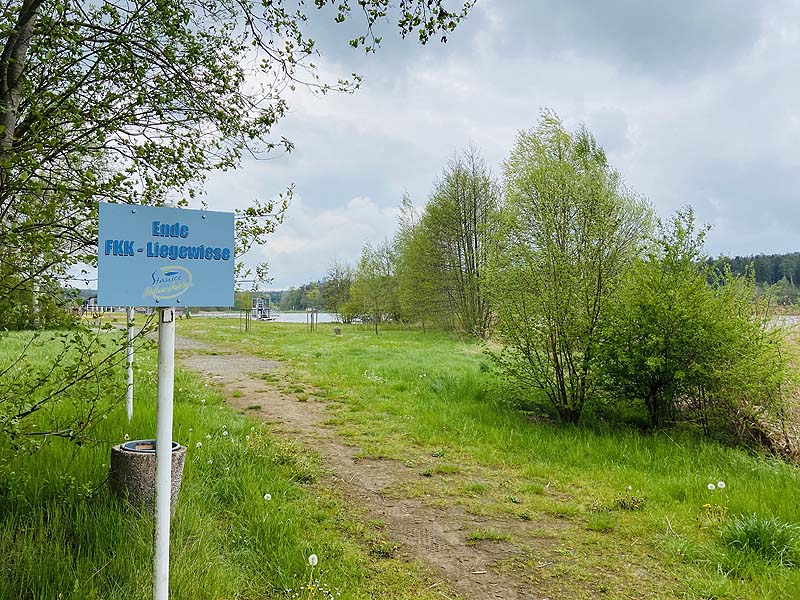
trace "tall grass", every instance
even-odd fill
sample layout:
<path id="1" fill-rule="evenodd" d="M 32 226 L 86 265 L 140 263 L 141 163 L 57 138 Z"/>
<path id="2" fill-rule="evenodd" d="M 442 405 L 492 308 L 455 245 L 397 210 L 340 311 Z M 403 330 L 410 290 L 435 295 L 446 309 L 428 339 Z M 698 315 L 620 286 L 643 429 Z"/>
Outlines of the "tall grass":
<path id="1" fill-rule="evenodd" d="M 256 323 L 250 334 L 240 333 L 234 322 L 195 320 L 181 322 L 179 330 L 237 351 L 283 360 L 288 365 L 287 378 L 314 384 L 320 394 L 333 401 L 331 423 L 361 447 L 365 455 L 395 458 L 411 465 L 443 461 L 457 465 L 464 478 L 478 474 L 490 491 L 480 494 L 458 494 L 451 480 L 441 484 L 435 476 L 424 479 L 424 493 L 448 497 L 477 512 L 496 512 L 533 520 L 538 514 L 569 518 L 586 529 L 604 529 L 609 548 L 639 548 L 643 556 L 659 555 L 664 569 L 679 579 L 686 595 L 780 598 L 800 584 L 800 571 L 753 563 L 745 579 L 727 576 L 718 523 L 706 523 L 704 505 L 724 507 L 729 519 L 749 513 L 790 523 L 800 523 L 800 490 L 797 468 L 772 458 L 749 453 L 676 433 L 648 434 L 605 427 L 574 427 L 535 422 L 514 408 L 513 393 L 488 370 L 481 344 L 435 332 L 384 328 L 377 337 L 366 328 L 346 325 L 341 336 L 334 336 L 330 325 L 322 324 L 314 334 L 294 324 Z M 597 526 L 597 509 L 614 510 L 615 501 L 630 489 L 637 499 L 646 499 L 639 511 L 627 511 Z M 708 483 L 727 482 L 725 489 L 708 490 Z M 426 466 L 423 474 L 437 474 L 437 469 Z M 404 493 L 420 493 L 408 487 Z"/>
<path id="2" fill-rule="evenodd" d="M 368 598 L 379 592 L 397 598 L 432 597 L 418 568 L 390 558 L 374 558 L 367 553 L 372 533 L 369 526 L 347 517 L 347 510 L 336 494 L 315 483 L 318 477 L 317 458 L 270 435 L 266 427 L 223 406 L 221 394 L 188 373 L 178 372 L 175 385 L 175 439 L 188 447 L 183 483 L 173 524 L 171 547 L 171 599 L 229 598 L 258 599 L 287 597 L 307 583 L 311 571 L 306 558 L 314 552 L 320 560 L 316 575 L 341 598 Z M 155 437 L 155 366 L 152 351 L 137 356 L 135 414 L 128 426 L 123 405 L 116 406 L 96 428 L 98 443 L 78 447 L 56 438 L 34 454 L 15 454 L 5 440 L 0 441 L 0 599 L 114 599 L 147 598 L 151 593 L 153 520 L 125 506 L 111 495 L 106 484 L 111 446 L 127 435 L 132 439 Z M 20 340 L 11 335 L 0 339 L 0 362 L 8 360 Z M 125 375 L 120 371 L 117 398 L 124 396 Z M 28 360 L 43 360 L 48 353 L 45 346 Z"/>

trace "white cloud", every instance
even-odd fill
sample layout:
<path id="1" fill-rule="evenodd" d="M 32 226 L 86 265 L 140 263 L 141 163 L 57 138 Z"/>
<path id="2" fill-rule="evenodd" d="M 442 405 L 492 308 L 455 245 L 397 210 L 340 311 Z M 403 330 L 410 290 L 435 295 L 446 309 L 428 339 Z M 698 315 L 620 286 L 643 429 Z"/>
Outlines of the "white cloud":
<path id="1" fill-rule="evenodd" d="M 274 280 L 270 287 L 280 289 L 322 278 L 334 260 L 353 263 L 359 255 L 361 247 L 368 241 L 375 243 L 392 236 L 397 222 L 398 210 L 393 207 L 381 207 L 368 197 L 355 197 L 337 204 L 335 200 L 331 201 L 328 208 L 317 210 L 298 197 L 293 200 L 286 214 L 285 221 L 263 247 L 253 250 L 247 258 L 249 262 L 265 260 L 270 264 L 270 273 Z"/>

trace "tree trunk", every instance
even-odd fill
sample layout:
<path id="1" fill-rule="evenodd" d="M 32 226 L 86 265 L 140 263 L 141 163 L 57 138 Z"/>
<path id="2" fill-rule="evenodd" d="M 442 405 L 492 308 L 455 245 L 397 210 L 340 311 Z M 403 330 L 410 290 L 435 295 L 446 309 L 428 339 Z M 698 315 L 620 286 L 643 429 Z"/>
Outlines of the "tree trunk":
<path id="1" fill-rule="evenodd" d="M 0 60 L 0 156 L 8 152 L 12 147 L 16 129 L 21 93 L 20 87 L 22 74 L 25 66 L 33 32 L 42 0 L 23 0 L 16 26 L 7 39 Z"/>

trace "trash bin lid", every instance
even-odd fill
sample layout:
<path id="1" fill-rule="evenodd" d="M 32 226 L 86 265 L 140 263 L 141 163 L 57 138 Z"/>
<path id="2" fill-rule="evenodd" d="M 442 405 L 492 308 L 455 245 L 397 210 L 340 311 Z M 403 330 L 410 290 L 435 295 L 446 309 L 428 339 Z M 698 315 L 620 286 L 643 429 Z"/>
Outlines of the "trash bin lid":
<path id="1" fill-rule="evenodd" d="M 148 440 L 132 440 L 122 444 L 122 448 L 127 451 L 147 453 L 155 453 L 156 447 L 156 440 L 150 439 Z M 172 444 L 172 452 L 176 451 L 180 446 L 177 442 L 173 441 Z"/>

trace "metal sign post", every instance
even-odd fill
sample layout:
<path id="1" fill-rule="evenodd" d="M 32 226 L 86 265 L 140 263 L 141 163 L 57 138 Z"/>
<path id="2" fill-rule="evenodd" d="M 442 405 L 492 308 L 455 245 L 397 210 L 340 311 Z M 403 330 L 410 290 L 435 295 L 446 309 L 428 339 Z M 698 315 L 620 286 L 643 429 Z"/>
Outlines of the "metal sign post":
<path id="1" fill-rule="evenodd" d="M 175 328 L 175 306 L 229 306 L 233 304 L 234 214 L 171 208 L 100 203 L 99 208 L 98 274 L 98 303 L 108 306 L 143 306 L 159 308 L 158 392 L 156 446 L 154 567 L 153 600 L 169 600 L 169 549 L 171 512 L 172 448 Z M 127 416 L 131 421 L 133 408 L 133 308 L 128 308 L 128 385 L 126 397 Z"/>
<path id="2" fill-rule="evenodd" d="M 175 334 L 175 308 L 163 308 L 159 310 L 158 349 L 158 392 L 156 444 L 155 539 L 153 596 L 155 600 L 168 600 L 169 590 L 169 548 L 171 505 L 172 436 L 173 422 L 174 360 Z"/>
<path id="3" fill-rule="evenodd" d="M 126 408 L 128 423 L 132 420 L 133 412 L 133 388 L 134 384 L 133 367 L 133 360 L 134 350 L 133 346 L 134 332 L 134 307 L 127 307 L 127 377 L 126 400 Z"/>

